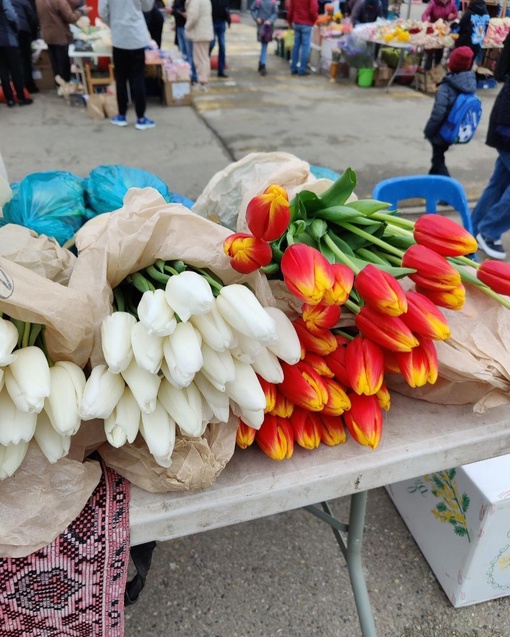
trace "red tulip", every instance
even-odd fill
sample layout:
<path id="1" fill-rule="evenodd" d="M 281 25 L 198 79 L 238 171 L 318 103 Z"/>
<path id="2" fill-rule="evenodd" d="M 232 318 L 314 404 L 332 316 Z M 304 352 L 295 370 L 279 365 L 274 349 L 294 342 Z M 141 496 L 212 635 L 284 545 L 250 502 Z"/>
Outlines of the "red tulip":
<path id="1" fill-rule="evenodd" d="M 399 367 L 395 357 L 396 352 L 383 348 L 384 362 L 384 369 L 385 373 L 400 373 Z"/>
<path id="2" fill-rule="evenodd" d="M 510 264 L 508 263 L 494 260 L 484 260 L 481 264 L 477 271 L 477 278 L 497 293 L 504 295 L 510 295 Z"/>
<path id="3" fill-rule="evenodd" d="M 418 344 L 418 341 L 400 317 L 394 317 L 382 314 L 373 310 L 367 306 L 363 306 L 355 318 L 355 323 L 358 329 L 367 337 L 379 345 L 393 351 L 409 351 Z"/>
<path id="4" fill-rule="evenodd" d="M 338 346 L 336 339 L 330 330 L 317 330 L 312 334 L 307 328 L 302 318 L 293 320 L 293 324 L 302 346 L 305 350 L 305 352 L 312 352 L 322 356 L 326 356 L 332 352 L 335 351 Z"/>
<path id="5" fill-rule="evenodd" d="M 352 289 L 354 281 L 354 273 L 348 266 L 341 264 L 332 264 L 331 267 L 333 272 L 334 278 L 333 286 L 326 291 L 323 298 L 323 303 L 330 306 L 339 305 L 343 305 L 347 300 Z"/>
<path id="6" fill-rule="evenodd" d="M 336 325 L 340 318 L 341 311 L 340 307 L 336 305 L 326 306 L 321 304 L 315 305 L 304 304 L 302 307 L 302 318 L 308 331 L 312 333 L 320 332 L 323 330 L 332 328 Z"/>
<path id="7" fill-rule="evenodd" d="M 328 393 L 328 400 L 321 413 L 330 416 L 339 416 L 349 409 L 351 405 L 348 395 L 342 386 L 337 382 L 326 377 L 324 380 Z"/>
<path id="8" fill-rule="evenodd" d="M 369 339 L 361 336 L 357 336 L 347 345 L 346 352 L 346 368 L 349 379 L 349 386 L 358 394 L 364 394 L 369 395 L 376 394 L 383 382 L 384 376 L 384 355 L 382 349 L 376 344 Z"/>
<path id="9" fill-rule="evenodd" d="M 415 222 L 413 233 L 416 243 L 427 247 L 439 254 L 446 257 L 451 257 L 467 255 L 476 252 L 478 246 L 475 238 L 459 224 L 449 218 L 434 214 L 425 214 Z"/>
<path id="10" fill-rule="evenodd" d="M 243 233 L 235 233 L 226 238 L 224 242 L 224 251 L 227 256 L 231 258 L 231 266 L 237 271 L 244 274 L 248 274 L 257 270 L 261 267 L 269 265 L 272 259 L 272 253 L 270 245 L 265 241 Z"/>
<path id="11" fill-rule="evenodd" d="M 333 446 L 345 443 L 346 439 L 346 434 L 342 419 L 340 416 L 327 416 L 320 413 L 321 428 L 320 433 L 322 442 L 330 446 Z"/>
<path id="12" fill-rule="evenodd" d="M 276 385 L 267 381 L 263 378 L 257 374 L 257 378 L 264 393 L 266 398 L 266 404 L 265 413 L 269 413 L 273 411 L 275 407 L 276 401 Z"/>
<path id="13" fill-rule="evenodd" d="M 321 253 L 314 248 L 304 244 L 293 244 L 285 250 L 280 265 L 284 280 L 290 292 L 302 301 L 311 305 L 316 305 L 321 303 L 326 292 L 335 285 L 335 277 L 331 265 Z"/>
<path id="14" fill-rule="evenodd" d="M 349 396 L 351 400 L 351 409 L 344 414 L 343 418 L 350 434 L 359 444 L 375 449 L 378 445 L 381 439 L 383 424 L 383 418 L 382 411 L 376 396 L 359 395 L 354 393 Z"/>
<path id="15" fill-rule="evenodd" d="M 294 438 L 291 426 L 287 420 L 266 414 L 264 421 L 260 429 L 256 432 L 255 441 L 262 451 L 271 458 L 279 461 L 291 457 L 294 449 Z"/>
<path id="16" fill-rule="evenodd" d="M 355 280 L 355 289 L 364 301 L 366 305 L 382 313 L 392 316 L 398 316 L 407 311 L 407 300 L 404 291 L 396 278 L 372 264 L 369 264 L 360 271 Z"/>
<path id="17" fill-rule="evenodd" d="M 246 425 L 240 418 L 236 435 L 236 443 L 242 450 L 252 445 L 255 439 L 256 430 Z"/>
<path id="18" fill-rule="evenodd" d="M 283 418 L 289 418 L 292 414 L 295 406 L 293 402 L 288 399 L 280 392 L 276 388 L 275 397 L 275 404 L 273 409 L 270 413 L 275 416 Z"/>
<path id="19" fill-rule="evenodd" d="M 307 352 L 303 360 L 303 361 L 308 364 L 321 376 L 332 378 L 336 375 L 328 366 L 326 361 L 324 357 L 319 355 L 312 352 Z"/>
<path id="20" fill-rule="evenodd" d="M 415 333 L 425 338 L 436 340 L 444 340 L 450 337 L 451 333 L 446 318 L 433 302 L 426 296 L 417 292 L 407 292 L 408 307 L 408 311 L 401 317 L 404 323 Z"/>
<path id="21" fill-rule="evenodd" d="M 401 372 L 408 385 L 413 388 L 423 386 L 427 383 L 433 384 L 436 382 L 438 374 L 438 361 L 437 352 L 433 340 L 422 339 L 419 346 L 406 353 L 397 353 L 396 358 Z"/>
<path id="22" fill-rule="evenodd" d="M 268 241 L 272 241 L 278 239 L 288 228 L 290 221 L 290 208 L 288 196 L 286 190 L 282 187 L 278 185 L 270 185 L 265 189 L 263 194 L 252 198 L 247 207 L 246 214 L 246 222 L 250 230 L 255 237 Z"/>
<path id="23" fill-rule="evenodd" d="M 461 279 L 460 274 L 445 258 L 429 248 L 421 245 L 412 245 L 405 252 L 402 259 L 402 267 L 415 269 L 418 272 L 408 275 L 414 282 L 421 287 L 435 290 L 438 289 L 447 289 L 454 288 L 461 284 Z"/>
<path id="24" fill-rule="evenodd" d="M 386 411 L 390 410 L 391 402 L 391 396 L 387 387 L 384 382 L 380 389 L 375 395 L 378 401 L 381 408 Z"/>
<path id="25" fill-rule="evenodd" d="M 436 306 L 440 306 L 448 309 L 457 311 L 461 309 L 465 303 L 466 291 L 464 285 L 461 284 L 456 287 L 442 290 L 438 289 L 434 290 L 420 287 L 417 284 L 416 291 L 422 294 L 431 300 Z"/>
<path id="26" fill-rule="evenodd" d="M 327 388 L 323 378 L 310 366 L 305 363 L 300 362 L 295 365 L 289 365 L 281 360 L 281 365 L 284 372 L 284 380 L 279 386 L 280 392 L 297 406 L 313 411 L 321 411 L 328 401 L 329 396 Z"/>
<path id="27" fill-rule="evenodd" d="M 302 447 L 310 450 L 318 447 L 321 441 L 321 433 L 320 419 L 317 414 L 304 409 L 296 408 L 289 420 L 294 436 L 295 441 Z"/>
<path id="28" fill-rule="evenodd" d="M 350 382 L 346 367 L 346 345 L 341 345 L 332 353 L 324 358 L 328 367 L 333 371 L 336 378 L 344 387 L 350 387 Z"/>

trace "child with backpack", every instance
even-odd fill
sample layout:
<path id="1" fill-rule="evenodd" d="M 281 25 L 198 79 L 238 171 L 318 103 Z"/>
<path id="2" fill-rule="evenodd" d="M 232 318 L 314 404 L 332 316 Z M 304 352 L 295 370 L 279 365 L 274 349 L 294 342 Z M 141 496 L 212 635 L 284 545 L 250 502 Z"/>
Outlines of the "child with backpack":
<path id="1" fill-rule="evenodd" d="M 471 68 L 473 60 L 473 52 L 470 47 L 464 46 L 453 50 L 448 61 L 448 72 L 440 84 L 435 99 L 432 111 L 424 130 L 425 138 L 432 144 L 432 160 L 429 174 L 437 175 L 450 176 L 445 163 L 445 154 L 452 143 L 465 143 L 471 139 L 481 116 L 481 102 L 475 95 L 476 87 L 476 80 L 475 75 Z"/>

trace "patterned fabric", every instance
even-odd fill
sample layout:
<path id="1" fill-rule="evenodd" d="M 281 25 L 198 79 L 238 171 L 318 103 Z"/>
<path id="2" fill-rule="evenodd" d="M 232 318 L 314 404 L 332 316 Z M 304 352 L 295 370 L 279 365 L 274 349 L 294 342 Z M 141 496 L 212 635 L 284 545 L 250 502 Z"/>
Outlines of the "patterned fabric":
<path id="1" fill-rule="evenodd" d="M 81 513 L 64 532 L 49 545 L 23 558 L 0 558 L 0 630 L 2 637 L 122 637 L 124 633 L 124 595 L 129 557 L 129 482 L 110 469 L 103 467 L 103 476 Z"/>

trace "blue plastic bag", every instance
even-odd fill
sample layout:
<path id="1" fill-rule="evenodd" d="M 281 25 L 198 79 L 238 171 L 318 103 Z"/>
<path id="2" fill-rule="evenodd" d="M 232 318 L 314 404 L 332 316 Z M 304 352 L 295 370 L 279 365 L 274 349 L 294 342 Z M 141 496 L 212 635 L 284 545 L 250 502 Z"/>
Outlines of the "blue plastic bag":
<path id="1" fill-rule="evenodd" d="M 22 181 L 11 184 L 13 197 L 3 208 L 3 218 L 0 218 L 0 225 L 11 223 L 17 224 L 31 229 L 37 232 L 56 239 L 61 246 L 71 238 L 87 219 L 84 197 L 84 179 L 66 171 L 47 171 L 27 175 Z"/>
<path id="2" fill-rule="evenodd" d="M 85 183 L 85 194 L 87 206 L 93 214 L 88 217 L 112 211 L 122 208 L 124 197 L 130 187 L 135 187 L 141 188 L 148 187 L 156 188 L 168 203 L 172 202 L 172 198 L 167 186 L 161 179 L 146 171 L 121 165 L 102 165 L 93 169 Z"/>

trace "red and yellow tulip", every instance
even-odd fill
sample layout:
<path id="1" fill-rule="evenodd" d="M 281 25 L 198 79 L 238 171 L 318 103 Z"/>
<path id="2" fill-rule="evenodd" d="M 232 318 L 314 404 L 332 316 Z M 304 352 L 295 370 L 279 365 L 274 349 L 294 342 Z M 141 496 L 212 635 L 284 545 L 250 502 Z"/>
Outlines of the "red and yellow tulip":
<path id="1" fill-rule="evenodd" d="M 240 273 L 247 274 L 255 271 L 262 267 L 269 265 L 272 259 L 272 251 L 270 245 L 265 241 L 243 233 L 235 233 L 226 238 L 224 242 L 224 252 L 231 260 L 231 264 L 234 269 Z"/>
<path id="2" fill-rule="evenodd" d="M 477 271 L 477 278 L 483 283 L 499 294 L 510 296 L 510 264 L 504 262 L 493 260 L 484 260 L 481 264 Z"/>
<path id="3" fill-rule="evenodd" d="M 259 375 L 257 373 L 257 378 L 264 393 L 266 398 L 266 404 L 265 413 L 271 413 L 275 409 L 276 401 L 276 394 L 277 392 L 276 385 L 267 381 Z"/>
<path id="4" fill-rule="evenodd" d="M 328 367 L 325 357 L 319 355 L 312 352 L 307 352 L 303 360 L 303 361 L 311 366 L 319 375 L 324 377 L 333 378 L 336 374 Z"/>
<path id="5" fill-rule="evenodd" d="M 407 292 L 408 307 L 408 311 L 401 317 L 404 323 L 415 333 L 425 338 L 436 340 L 444 340 L 450 337 L 451 333 L 446 318 L 434 303 L 426 296 L 417 292 Z"/>
<path id="6" fill-rule="evenodd" d="M 478 246 L 475 238 L 459 224 L 449 218 L 434 214 L 425 214 L 415 222 L 413 233 L 416 243 L 431 249 L 442 256 L 451 257 L 467 255 L 476 252 Z"/>
<path id="7" fill-rule="evenodd" d="M 280 461 L 291 457 L 294 450 L 294 437 L 293 432 L 288 420 L 266 414 L 262 425 L 255 435 L 255 442 L 265 454 L 274 460 Z"/>
<path id="8" fill-rule="evenodd" d="M 333 371 L 335 378 L 345 387 L 350 387 L 350 382 L 346 367 L 346 345 L 341 345 L 332 353 L 324 358 L 329 369 Z"/>
<path id="9" fill-rule="evenodd" d="M 322 304 L 314 305 L 304 304 L 302 307 L 302 318 L 307 329 L 313 333 L 332 328 L 336 325 L 340 318 L 341 312 L 340 306 L 336 305 L 327 306 Z"/>
<path id="10" fill-rule="evenodd" d="M 398 316 L 407 311 L 407 301 L 404 290 L 395 277 L 371 264 L 369 264 L 360 271 L 355 280 L 355 286 L 356 290 L 366 304 L 375 310 L 391 316 Z"/>
<path id="11" fill-rule="evenodd" d="M 256 430 L 251 427 L 247 426 L 240 418 L 236 435 L 236 443 L 242 450 L 252 445 L 255 439 Z"/>
<path id="12" fill-rule="evenodd" d="M 321 441 L 321 427 L 320 418 L 318 414 L 300 408 L 296 408 L 293 413 L 289 421 L 293 431 L 295 442 L 302 447 L 310 450 L 318 447 Z"/>
<path id="13" fill-rule="evenodd" d="M 357 336 L 346 346 L 346 368 L 349 380 L 349 386 L 358 394 L 372 395 L 377 393 L 381 387 L 384 377 L 384 355 L 382 349 L 375 343 L 369 339 L 362 336 Z"/>
<path id="14" fill-rule="evenodd" d="M 384 382 L 380 389 L 375 395 L 378 401 L 381 408 L 386 411 L 390 410 L 391 402 L 391 396 L 387 387 Z"/>
<path id="15" fill-rule="evenodd" d="M 409 351 L 414 347 L 418 345 L 418 341 L 409 328 L 405 324 L 400 317 L 394 317 L 379 313 L 367 306 L 363 306 L 355 318 L 355 323 L 360 332 L 380 346 L 393 351 Z"/>
<path id="16" fill-rule="evenodd" d="M 344 414 L 343 418 L 349 432 L 354 439 L 360 444 L 375 449 L 378 445 L 381 438 L 383 426 L 383 415 L 377 397 L 373 395 L 372 396 L 360 395 L 354 393 L 349 396 L 351 400 L 351 409 Z"/>
<path id="17" fill-rule="evenodd" d="M 466 295 L 465 285 L 461 284 L 456 287 L 442 290 L 440 289 L 434 289 L 423 288 L 417 285 L 415 290 L 428 298 L 437 306 L 443 307 L 447 309 L 458 311 L 464 306 Z"/>
<path id="18" fill-rule="evenodd" d="M 273 409 L 270 413 L 275 416 L 283 418 L 289 418 L 292 414 L 295 407 L 294 403 L 284 396 L 281 392 L 276 389 L 275 396 L 275 404 Z"/>
<path id="19" fill-rule="evenodd" d="M 418 286 L 429 289 L 438 290 L 443 290 L 455 288 L 461 284 L 461 277 L 459 272 L 442 256 L 433 250 L 422 245 L 412 245 L 407 249 L 402 258 L 402 267 L 415 269 L 418 272 L 408 275 Z"/>
<path id="20" fill-rule="evenodd" d="M 297 333 L 302 346 L 305 350 L 305 352 L 312 352 L 322 356 L 326 356 L 337 349 L 338 345 L 336 339 L 329 329 L 317 330 L 313 333 L 307 329 L 303 319 L 299 318 L 292 322 Z"/>
<path id="21" fill-rule="evenodd" d="M 320 414 L 321 428 L 320 433 L 322 442 L 327 445 L 332 446 L 345 443 L 346 439 L 346 434 L 343 422 L 341 416 L 327 416 L 323 414 Z"/>
<path id="22" fill-rule="evenodd" d="M 327 403 L 329 398 L 328 390 L 324 379 L 308 364 L 301 362 L 291 366 L 281 361 L 282 368 L 284 373 L 284 380 L 279 386 L 280 392 L 296 405 L 310 411 L 321 411 Z"/>
<path id="23" fill-rule="evenodd" d="M 335 285 L 335 277 L 331 265 L 321 253 L 314 248 L 304 244 L 293 244 L 285 250 L 280 265 L 285 283 L 292 294 L 305 303 L 315 305 L 322 303 L 325 293 Z"/>
<path id="24" fill-rule="evenodd" d="M 326 305 L 343 305 L 347 300 L 352 289 L 354 281 L 354 273 L 348 266 L 341 264 L 332 264 L 331 267 L 333 272 L 334 280 L 333 286 L 324 293 L 323 302 Z"/>
<path id="25" fill-rule="evenodd" d="M 324 378 L 324 382 L 327 388 L 328 394 L 328 400 L 324 406 L 321 414 L 329 416 L 339 416 L 349 409 L 351 405 L 350 400 L 344 388 L 337 382 L 329 378 Z"/>
<path id="26" fill-rule="evenodd" d="M 422 339 L 417 347 L 406 353 L 397 353 L 396 358 L 402 375 L 409 386 L 413 388 L 423 386 L 428 383 L 433 384 L 436 382 L 438 374 L 438 361 L 437 352 L 433 341 L 428 339 Z"/>
<path id="27" fill-rule="evenodd" d="M 278 239 L 288 228 L 290 221 L 290 208 L 288 196 L 286 190 L 282 187 L 278 185 L 271 185 L 266 188 L 262 194 L 252 198 L 247 207 L 246 214 L 246 222 L 249 229 L 255 237 L 267 241 L 272 241 Z"/>

